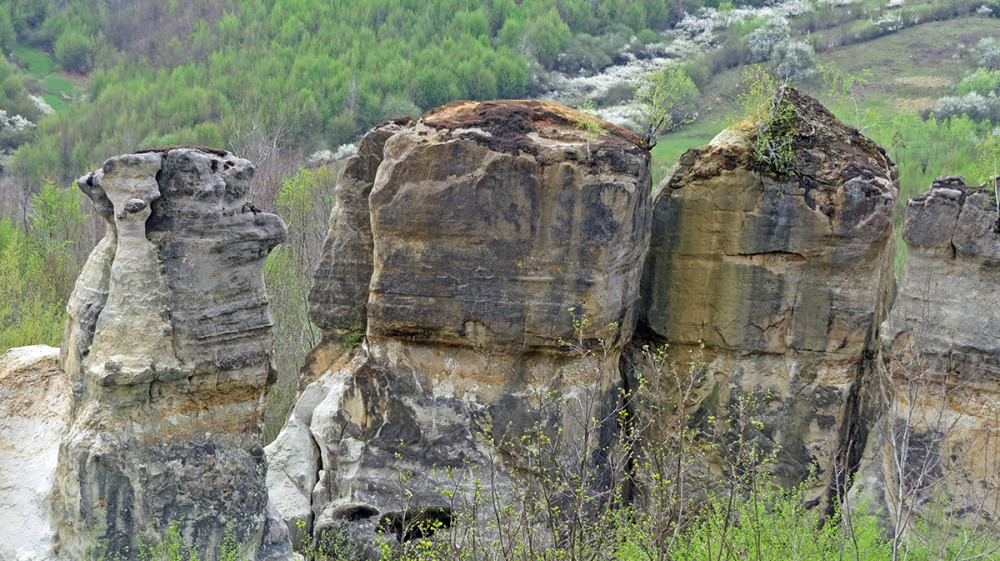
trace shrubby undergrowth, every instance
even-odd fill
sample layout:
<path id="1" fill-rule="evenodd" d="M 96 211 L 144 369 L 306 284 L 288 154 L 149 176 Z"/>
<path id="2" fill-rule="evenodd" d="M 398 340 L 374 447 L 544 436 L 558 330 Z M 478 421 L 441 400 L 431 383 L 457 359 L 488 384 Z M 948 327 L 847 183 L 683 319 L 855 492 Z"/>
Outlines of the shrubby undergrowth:
<path id="1" fill-rule="evenodd" d="M 560 406 L 580 408 L 576 414 L 594 430 L 611 420 L 618 425 L 619 442 L 598 452 L 614 473 L 599 477 L 586 446 L 577 448 L 582 455 L 567 459 L 558 456 L 558 435 L 541 430 L 530 431 L 515 442 L 490 442 L 494 446 L 509 446 L 530 454 L 529 469 L 503 469 L 498 463 L 447 472 L 455 485 L 440 490 L 447 519 L 415 516 L 380 548 L 381 561 L 557 561 L 776 560 L 922 560 L 997 559 L 997 551 L 990 543 L 955 530 L 968 527 L 947 516 L 947 500 L 937 510 L 926 504 L 920 516 L 908 525 L 908 537 L 895 543 L 880 522 L 882 515 L 862 496 L 835 496 L 829 504 L 809 505 L 806 496 L 812 478 L 791 489 L 780 487 L 768 473 L 775 452 L 760 449 L 751 435 L 763 428 L 757 416 L 768 396 L 752 394 L 737 396 L 723 418 L 709 418 L 698 431 L 690 414 L 700 401 L 698 396 L 712 377 L 700 350 L 689 351 L 687 363 L 676 364 L 666 347 L 646 349 L 637 388 L 622 393 L 620 406 L 610 418 L 588 417 L 596 396 L 580 386 L 581 399 Z M 325 534 L 323 541 L 314 541 L 307 550 L 307 558 L 326 561 L 356 559 L 343 533 Z M 508 478 L 514 482 L 515 493 L 503 496 L 494 483 Z M 399 473 L 400 496 L 405 496 L 411 474 Z M 607 352 L 607 348 L 589 351 L 570 345 L 575 352 Z M 473 493 L 459 494 L 457 489 L 473 489 Z"/>

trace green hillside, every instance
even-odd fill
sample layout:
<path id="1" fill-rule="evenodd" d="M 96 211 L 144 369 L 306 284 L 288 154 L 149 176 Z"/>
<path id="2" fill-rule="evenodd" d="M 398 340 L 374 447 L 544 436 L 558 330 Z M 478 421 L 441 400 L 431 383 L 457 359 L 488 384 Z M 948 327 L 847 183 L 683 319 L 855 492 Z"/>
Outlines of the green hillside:
<path id="1" fill-rule="evenodd" d="M 254 127 L 301 151 L 309 152 L 350 142 L 375 123 L 403 114 L 415 114 L 454 99 L 522 98 L 536 92 L 535 73 L 570 63 L 560 59 L 561 53 L 594 45 L 609 51 L 621 48 L 636 34 L 666 30 L 679 14 L 676 0 L 620 0 L 600 3 L 594 11 L 589 1 L 439 0 L 431 2 L 359 2 L 307 0 L 284 2 L 253 0 L 205 3 L 183 0 L 169 2 L 103 3 L 81 0 L 57 3 L 21 0 L 0 2 L 0 11 L 11 13 L 11 22 L 0 21 L 17 40 L 0 44 L 33 79 L 32 84 L 59 112 L 40 126 L 35 141 L 16 156 L 13 168 L 28 178 L 47 176 L 65 181 L 109 156 L 138 147 L 174 143 L 224 144 L 239 150 L 241 131 Z M 85 101 L 78 99 L 72 112 L 62 105 L 75 77 L 88 73 Z"/>

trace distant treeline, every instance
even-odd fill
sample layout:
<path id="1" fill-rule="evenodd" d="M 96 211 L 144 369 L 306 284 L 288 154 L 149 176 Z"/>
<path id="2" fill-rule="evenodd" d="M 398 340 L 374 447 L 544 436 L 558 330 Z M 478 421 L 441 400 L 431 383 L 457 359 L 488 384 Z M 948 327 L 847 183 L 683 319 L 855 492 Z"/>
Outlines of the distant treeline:
<path id="1" fill-rule="evenodd" d="M 51 52 L 62 70 L 89 75 L 88 102 L 42 120 L 31 142 L 18 152 L 12 168 L 27 179 L 48 177 L 62 182 L 114 155 L 140 146 L 186 143 L 237 147 L 248 131 L 310 150 L 338 147 L 379 121 L 403 114 L 414 114 L 454 99 L 521 98 L 533 93 L 533 76 L 538 70 L 587 65 L 560 53 L 577 53 L 577 60 L 593 56 L 594 51 L 618 49 L 639 33 L 648 38 L 666 29 L 685 12 L 716 3 L 710 0 L 283 0 L 111 0 L 8 0 L 0 2 L 0 46 L 8 55 L 15 43 Z"/>

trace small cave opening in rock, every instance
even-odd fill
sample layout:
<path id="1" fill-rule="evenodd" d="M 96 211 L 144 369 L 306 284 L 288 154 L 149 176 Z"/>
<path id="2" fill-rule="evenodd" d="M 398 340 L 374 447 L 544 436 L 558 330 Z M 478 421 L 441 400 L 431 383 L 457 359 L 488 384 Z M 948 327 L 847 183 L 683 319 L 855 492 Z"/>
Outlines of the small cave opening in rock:
<path id="1" fill-rule="evenodd" d="M 424 538 L 432 536 L 436 531 L 449 528 L 452 522 L 452 511 L 451 507 L 434 506 L 421 508 L 413 508 L 400 511 L 386 513 L 380 520 L 377 526 L 377 530 L 385 534 L 394 534 L 400 543 L 411 540 Z"/>

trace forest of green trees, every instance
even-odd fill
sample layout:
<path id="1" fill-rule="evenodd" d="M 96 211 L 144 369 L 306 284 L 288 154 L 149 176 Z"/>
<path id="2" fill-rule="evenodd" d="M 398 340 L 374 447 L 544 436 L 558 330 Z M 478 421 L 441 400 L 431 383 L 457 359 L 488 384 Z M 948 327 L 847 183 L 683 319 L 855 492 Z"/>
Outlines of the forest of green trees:
<path id="1" fill-rule="evenodd" d="M 650 59 L 670 50 L 673 42 L 697 45 L 686 58 L 673 58 L 685 80 L 684 95 L 698 102 L 667 122 L 677 125 L 698 117 L 692 128 L 710 136 L 720 128 L 738 95 L 738 78 L 747 64 L 763 64 L 780 79 L 793 80 L 886 147 L 901 167 L 904 199 L 927 188 L 934 176 L 959 173 L 976 182 L 990 173 L 982 149 L 1000 134 L 1000 41 L 996 31 L 1000 0 L 948 0 L 908 5 L 880 0 L 796 0 L 787 19 L 767 10 L 747 15 L 746 9 L 776 4 L 763 0 L 233 0 L 0 0 L 0 193 L 0 350 L 31 343 L 59 344 L 65 302 L 85 258 L 104 231 L 72 179 L 100 166 L 105 158 L 146 147 L 187 144 L 221 146 L 255 162 L 254 205 L 279 212 L 290 225 L 290 240 L 269 261 L 277 340 L 277 352 L 283 382 L 275 392 L 270 432 L 280 425 L 303 354 L 315 343 L 316 333 L 305 317 L 305 298 L 323 236 L 339 163 L 334 156 L 376 123 L 404 114 L 412 116 L 453 99 L 523 98 L 550 94 L 551 76 L 589 76 L 632 58 Z M 889 106 L 879 67 L 871 73 L 835 68 L 836 53 L 929 23 L 955 20 L 978 33 L 974 41 L 955 48 L 954 78 L 936 92 L 932 110 Z M 674 135 L 654 150 L 654 161 L 661 176 L 682 148 L 706 139 Z M 597 106 L 627 103 L 640 85 L 641 78 L 618 84 L 593 99 Z"/>
<path id="2" fill-rule="evenodd" d="M 34 142 L 14 159 L 13 168 L 29 178 L 49 174 L 65 180 L 102 159 L 144 145 L 188 143 L 218 146 L 232 141 L 242 131 L 254 126 L 306 150 L 338 147 L 376 123 L 403 114 L 415 114 L 454 99 L 522 98 L 534 93 L 532 64 L 554 69 L 562 52 L 585 49 L 595 37 L 622 38 L 609 48 L 616 49 L 638 32 L 666 29 L 681 13 L 678 0 L 612 0 L 608 1 L 498 0 L 379 1 L 357 2 L 314 0 L 277 1 L 260 0 L 137 2 L 18 0 L 0 2 L 0 47 L 7 52 L 17 43 L 51 53 L 57 65 L 69 73 L 89 75 L 83 96 L 88 102 L 40 123 Z M 4 94 L 15 93 L 16 87 L 4 85 Z"/>

